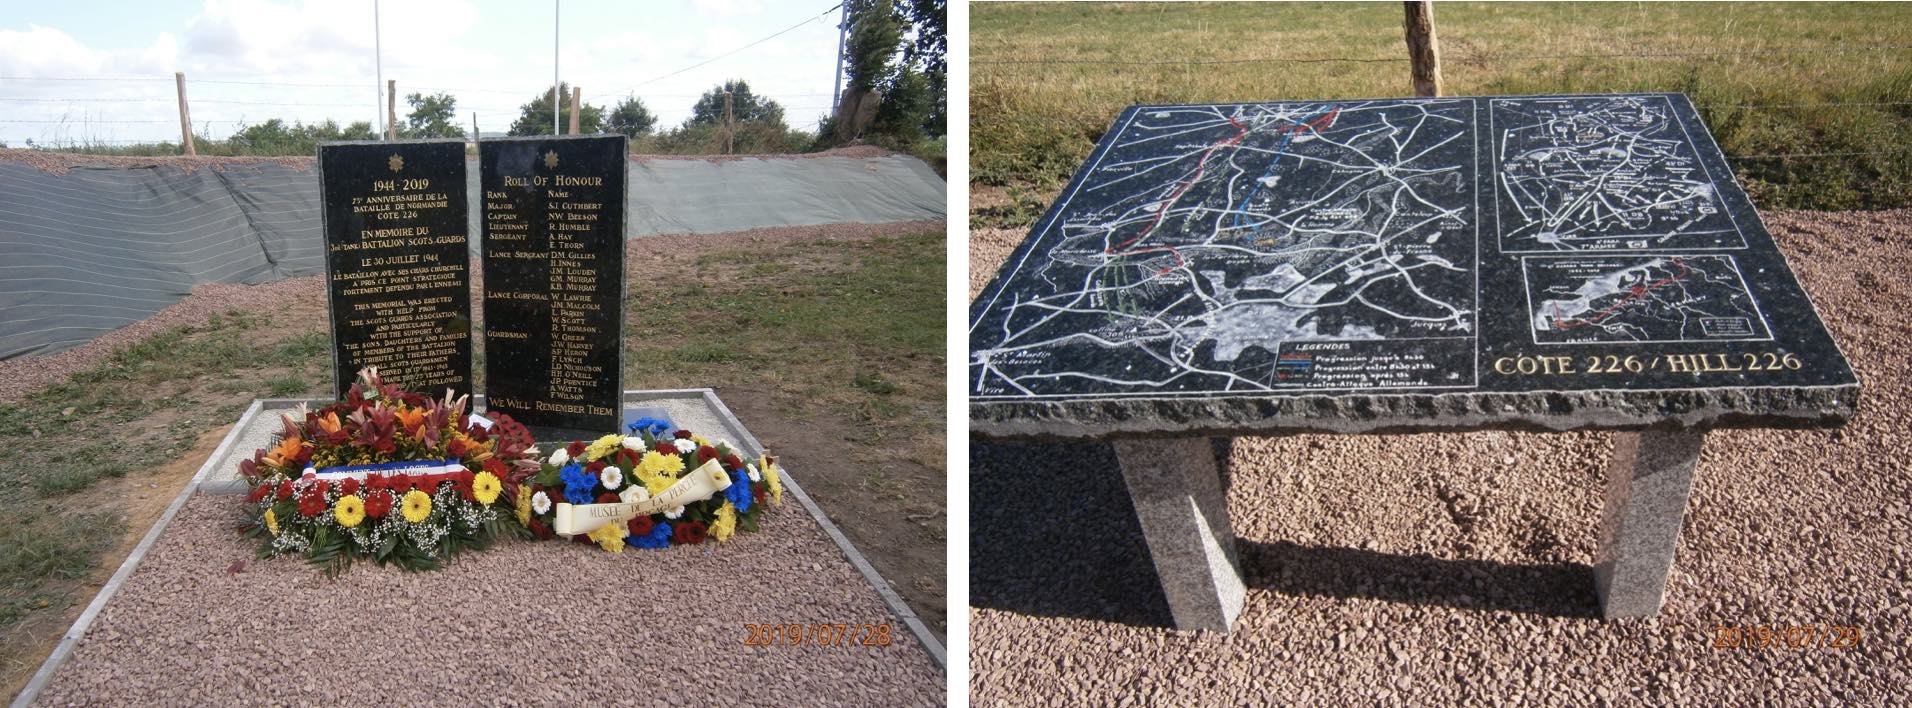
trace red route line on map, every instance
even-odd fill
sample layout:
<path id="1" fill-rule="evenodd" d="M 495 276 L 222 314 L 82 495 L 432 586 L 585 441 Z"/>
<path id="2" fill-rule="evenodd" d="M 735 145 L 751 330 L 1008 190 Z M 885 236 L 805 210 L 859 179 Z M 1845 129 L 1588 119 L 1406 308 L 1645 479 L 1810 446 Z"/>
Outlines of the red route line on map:
<path id="1" fill-rule="evenodd" d="M 1675 257 L 1671 262 L 1679 269 L 1679 273 L 1642 286 L 1637 285 L 1632 288 L 1628 297 L 1609 306 L 1590 319 L 1561 319 L 1557 304 L 1555 308 L 1554 330 L 1559 331 L 1566 330 L 1599 323 L 1614 313 L 1621 307 L 1643 298 L 1647 294 L 1656 289 L 1683 279 L 1689 272 L 1682 259 Z"/>
<path id="2" fill-rule="evenodd" d="M 1138 235 L 1113 247 L 1105 248 L 1104 254 L 1120 256 L 1162 252 L 1166 251 L 1175 257 L 1176 264 L 1159 269 L 1156 274 L 1164 274 L 1185 264 L 1185 258 L 1172 246 L 1156 246 L 1128 249 L 1133 245 L 1149 236 L 1163 221 L 1175 202 L 1187 193 L 1205 174 L 1206 163 L 1219 148 L 1236 146 L 1246 135 L 1249 128 L 1232 116 L 1227 121 L 1239 130 L 1235 136 L 1212 144 L 1204 151 L 1194 175 L 1180 185 L 1158 210 L 1155 219 Z M 1318 130 L 1333 125 L 1339 111 L 1338 105 L 1326 115 L 1304 124 L 1285 126 L 1280 130 L 1298 133 L 1304 129 Z"/>

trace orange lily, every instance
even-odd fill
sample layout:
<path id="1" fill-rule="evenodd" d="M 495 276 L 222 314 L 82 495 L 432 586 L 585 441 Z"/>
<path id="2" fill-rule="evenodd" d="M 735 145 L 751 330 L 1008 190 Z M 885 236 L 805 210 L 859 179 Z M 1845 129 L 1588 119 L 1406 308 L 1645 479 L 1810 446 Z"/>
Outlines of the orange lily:
<path id="1" fill-rule="evenodd" d="M 336 412 L 330 412 L 323 417 L 317 418 L 317 424 L 323 432 L 329 435 L 339 433 L 342 429 L 342 424 L 338 417 Z"/>
<path id="2" fill-rule="evenodd" d="M 264 462 L 275 467 L 283 467 L 299 456 L 302 448 L 303 442 L 297 435 L 285 437 L 280 444 L 267 454 Z"/>
<path id="3" fill-rule="evenodd" d="M 401 429 L 414 437 L 418 437 L 426 417 L 425 411 L 407 406 L 401 406 L 396 410 L 396 415 L 401 425 Z"/>

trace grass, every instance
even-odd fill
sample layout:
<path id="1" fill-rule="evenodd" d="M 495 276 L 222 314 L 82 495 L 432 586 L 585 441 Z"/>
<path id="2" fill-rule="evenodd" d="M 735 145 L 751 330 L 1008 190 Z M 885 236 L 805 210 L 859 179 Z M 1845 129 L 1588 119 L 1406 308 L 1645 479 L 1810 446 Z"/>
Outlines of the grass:
<path id="1" fill-rule="evenodd" d="M 779 392 L 790 415 L 800 417 L 818 403 L 856 410 L 858 419 L 912 434 L 941 428 L 941 422 L 912 414 L 916 407 L 942 401 L 944 247 L 942 233 L 928 232 L 852 243 L 829 240 L 802 241 L 766 249 L 741 249 L 709 253 L 696 259 L 693 270 L 701 276 L 647 288 L 633 281 L 629 307 L 637 313 L 627 327 L 628 371 L 632 387 L 677 387 L 700 381 L 721 381 Z M 718 289 L 705 285 L 713 281 L 730 284 Z"/>
<path id="2" fill-rule="evenodd" d="M 1912 6 L 1889 3 L 1441 3 L 1435 15 L 1446 95 L 1680 91 L 1690 95 L 1752 195 L 1766 208 L 1885 208 L 1912 205 L 1912 49 L 1875 49 L 1907 45 Z M 1026 188 L 1052 194 L 1075 171 L 1120 109 L 1130 104 L 1410 96 L 1399 3 L 1124 4 L 1120 3 L 977 3 L 972 13 L 971 168 L 975 185 Z M 976 214 L 981 226 L 1021 226 L 1034 217 L 1017 205 L 1001 214 Z M 1193 64 L 1273 57 L 1371 59 L 1363 62 Z M 1563 55 L 1711 53 L 1715 56 L 1543 58 Z M 1883 153 L 1857 156 L 1769 158 L 1762 154 Z M 988 64 L 1000 60 L 1082 60 L 1081 64 Z M 1907 102 L 1902 105 L 1800 105 L 1796 104 Z"/>
<path id="3" fill-rule="evenodd" d="M 298 325 L 320 331 L 286 331 L 264 316 L 235 311 L 213 316 L 205 326 L 172 328 L 118 350 L 100 364 L 10 404 L 0 404 L 0 519 L 0 612 L 0 659 L 10 664 L 30 660 L 39 647 L 30 638 L 58 631 L 45 624 L 85 597 L 82 579 L 100 568 L 105 555 L 128 529 L 116 497 L 88 493 L 106 481 L 143 474 L 186 453 L 203 430 L 231 420 L 255 396 L 296 394 L 322 386 L 326 338 L 323 320 L 299 319 Z"/>

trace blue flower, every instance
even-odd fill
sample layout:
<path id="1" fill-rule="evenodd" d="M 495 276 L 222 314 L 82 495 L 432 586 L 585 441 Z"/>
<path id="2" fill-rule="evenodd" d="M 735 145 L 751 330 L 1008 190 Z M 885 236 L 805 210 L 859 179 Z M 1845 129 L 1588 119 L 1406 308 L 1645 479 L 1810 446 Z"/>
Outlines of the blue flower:
<path id="1" fill-rule="evenodd" d="M 739 470 L 731 472 L 731 484 L 725 490 L 725 495 L 727 499 L 736 509 L 738 513 L 743 513 L 748 511 L 753 501 L 753 496 L 750 481 L 745 471 Z"/>
<path id="2" fill-rule="evenodd" d="M 672 529 L 668 523 L 660 521 L 654 524 L 651 532 L 645 536 L 629 535 L 626 540 L 627 544 L 635 547 L 647 549 L 660 549 L 667 548 L 670 544 Z"/>
<path id="3" fill-rule="evenodd" d="M 565 465 L 560 472 L 560 479 L 565 484 L 564 496 L 567 502 L 574 504 L 590 504 L 594 499 L 593 490 L 599 482 L 596 476 L 592 475 L 585 471 L 583 466 L 575 462 Z"/>
<path id="4" fill-rule="evenodd" d="M 672 425 L 669 420 L 656 418 L 642 417 L 629 424 L 628 428 L 634 434 L 646 432 L 653 436 L 658 436 L 671 429 Z"/>

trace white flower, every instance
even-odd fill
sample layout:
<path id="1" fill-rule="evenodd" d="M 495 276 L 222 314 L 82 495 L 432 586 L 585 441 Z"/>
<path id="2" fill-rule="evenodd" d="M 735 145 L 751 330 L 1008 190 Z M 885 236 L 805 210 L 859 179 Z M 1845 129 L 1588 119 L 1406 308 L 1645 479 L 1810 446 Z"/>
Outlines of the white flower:
<path id="1" fill-rule="evenodd" d="M 533 510 L 536 514 L 542 515 L 548 513 L 552 506 L 551 498 L 543 491 L 538 491 L 533 496 L 531 502 Z"/>
<path id="2" fill-rule="evenodd" d="M 679 506 L 671 510 L 666 511 L 665 514 L 668 519 L 678 519 L 685 512 L 685 507 Z"/>
<path id="3" fill-rule="evenodd" d="M 673 443 L 679 452 L 683 454 L 687 454 L 695 452 L 699 446 L 695 441 L 688 439 L 676 439 Z"/>
<path id="4" fill-rule="evenodd" d="M 600 483 L 608 490 L 615 490 L 621 487 L 624 481 L 622 472 L 619 468 L 611 466 L 607 466 L 600 473 Z"/>
<path id="5" fill-rule="evenodd" d="M 627 436 L 622 439 L 622 446 L 627 449 L 640 452 L 644 451 L 646 447 L 641 437 L 633 436 Z"/>
<path id="6" fill-rule="evenodd" d="M 562 466 L 566 464 L 571 460 L 567 449 L 561 447 L 553 453 L 549 459 L 549 464 L 556 466 Z"/>
<path id="7" fill-rule="evenodd" d="M 751 482 L 759 482 L 763 480 L 760 472 L 753 462 L 746 465 L 748 477 Z"/>

